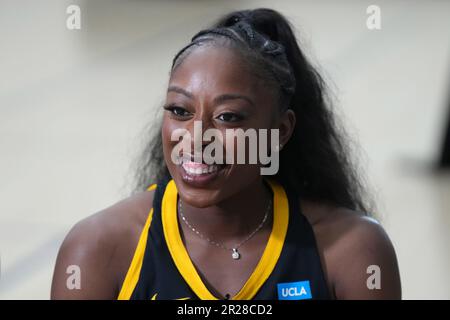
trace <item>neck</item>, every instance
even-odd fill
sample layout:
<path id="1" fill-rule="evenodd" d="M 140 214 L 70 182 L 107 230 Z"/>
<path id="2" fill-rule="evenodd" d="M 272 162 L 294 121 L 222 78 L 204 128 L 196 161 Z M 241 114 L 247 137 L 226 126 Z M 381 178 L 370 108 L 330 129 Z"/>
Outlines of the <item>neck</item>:
<path id="1" fill-rule="evenodd" d="M 262 222 L 271 198 L 271 193 L 264 184 L 261 178 L 227 199 L 215 205 L 205 208 L 199 208 L 193 207 L 182 201 L 182 212 L 191 225 L 205 236 L 216 241 L 225 241 L 244 237 L 250 233 Z M 271 224 L 266 222 L 265 227 Z"/>

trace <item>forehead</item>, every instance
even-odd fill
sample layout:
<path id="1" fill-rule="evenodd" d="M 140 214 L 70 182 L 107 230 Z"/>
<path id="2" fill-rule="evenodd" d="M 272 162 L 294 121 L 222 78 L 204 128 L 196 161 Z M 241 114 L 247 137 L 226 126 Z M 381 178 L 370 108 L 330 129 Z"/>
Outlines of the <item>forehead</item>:
<path id="1" fill-rule="evenodd" d="M 218 94 L 226 92 L 232 92 L 250 95 L 255 95 L 261 92 L 262 80 L 256 77 L 239 53 L 230 48 L 222 47 L 218 47 L 207 44 L 193 49 L 175 69 L 171 74 L 170 85 L 176 85 L 193 93 L 194 95 L 203 93 Z"/>

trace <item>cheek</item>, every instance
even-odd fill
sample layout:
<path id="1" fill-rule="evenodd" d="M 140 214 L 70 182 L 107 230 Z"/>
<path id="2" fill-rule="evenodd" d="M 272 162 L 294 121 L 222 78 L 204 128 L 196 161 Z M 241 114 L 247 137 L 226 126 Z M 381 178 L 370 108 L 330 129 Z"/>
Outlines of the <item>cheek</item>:
<path id="1" fill-rule="evenodd" d="M 175 134 L 176 134 L 180 132 L 185 132 L 185 129 L 182 122 L 171 119 L 167 117 L 164 117 L 162 125 L 162 134 L 163 146 L 166 148 L 172 147 L 171 148 L 178 143 L 176 140 L 172 141 L 172 137 L 173 135 L 175 139 Z"/>
<path id="2" fill-rule="evenodd" d="M 171 134 L 174 128 L 174 125 L 171 120 L 164 116 L 162 124 L 162 132 L 163 144 L 165 144 L 168 142 L 170 142 Z"/>
<path id="3" fill-rule="evenodd" d="M 174 121 L 165 117 L 164 117 L 162 125 L 162 132 L 161 130 L 162 140 L 163 152 L 166 164 L 170 167 L 171 163 L 172 163 L 171 158 L 171 153 L 173 149 L 177 143 L 177 141 L 172 141 L 172 134 L 176 129 L 180 129 L 181 127 Z"/>
<path id="4" fill-rule="evenodd" d="M 251 130 L 255 130 L 256 134 L 256 140 L 251 142 L 245 139 L 243 139 L 242 134 L 237 133 L 235 134 L 227 134 L 223 133 L 225 138 L 224 143 L 225 143 L 224 150 L 228 162 L 232 158 L 234 164 L 231 165 L 231 170 L 228 179 L 235 181 L 239 181 L 236 185 L 242 184 L 242 181 L 254 181 L 260 174 L 261 164 L 259 163 L 260 159 L 259 157 L 258 148 L 249 147 L 251 145 L 259 145 L 258 133 L 258 129 L 249 129 Z M 249 162 L 250 158 L 252 158 L 252 163 Z M 243 144 L 239 147 L 238 147 L 239 143 Z M 250 152 L 254 153 L 250 156 Z M 240 135 L 240 138 L 236 137 Z M 241 161 L 244 160 L 244 163 Z"/>
<path id="5" fill-rule="evenodd" d="M 233 160 L 234 163 L 242 164 L 242 159 L 245 159 L 245 164 L 249 166 L 259 166 L 260 162 L 259 161 L 268 156 L 268 153 L 271 148 L 271 138 L 276 136 L 272 136 L 272 130 L 276 128 L 271 128 L 272 118 L 268 119 L 264 118 L 259 121 L 252 127 L 241 128 L 233 131 L 222 131 L 224 139 L 223 141 L 224 151 L 227 161 Z"/>

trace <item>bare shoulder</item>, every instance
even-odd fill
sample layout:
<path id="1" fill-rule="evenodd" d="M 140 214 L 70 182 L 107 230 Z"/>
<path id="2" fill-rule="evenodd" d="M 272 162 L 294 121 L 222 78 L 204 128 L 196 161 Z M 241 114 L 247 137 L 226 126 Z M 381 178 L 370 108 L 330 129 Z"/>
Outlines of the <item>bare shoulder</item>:
<path id="1" fill-rule="evenodd" d="M 53 277 L 51 299 L 115 299 L 117 295 L 130 263 L 141 232 L 147 218 L 153 202 L 153 191 L 147 191 L 138 193 L 84 219 L 77 223 L 66 236 L 59 250 Z M 79 274 L 79 289 L 75 285 L 71 290 L 67 286 L 67 279 L 71 276 L 67 272 L 69 266 L 74 266 Z"/>
<path id="2" fill-rule="evenodd" d="M 387 233 L 378 221 L 361 213 L 349 209 L 317 204 L 306 201 L 301 201 L 302 210 L 313 227 L 318 247 L 330 289 L 338 299 L 401 299 L 400 279 L 397 260 L 394 247 Z"/>

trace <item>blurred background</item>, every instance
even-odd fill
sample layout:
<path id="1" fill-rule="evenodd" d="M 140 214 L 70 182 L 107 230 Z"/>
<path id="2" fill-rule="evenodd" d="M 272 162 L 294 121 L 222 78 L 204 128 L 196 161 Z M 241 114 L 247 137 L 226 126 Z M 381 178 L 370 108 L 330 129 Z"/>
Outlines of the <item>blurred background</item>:
<path id="1" fill-rule="evenodd" d="M 327 80 L 336 98 L 335 105 L 349 132 L 361 147 L 360 160 L 378 206 L 377 215 L 390 236 L 398 254 L 404 299 L 450 299 L 450 173 L 435 169 L 443 150 L 445 132 L 450 110 L 450 1 L 331 1 L 246 1 L 42 0 L 0 0 L 0 252 L 1 262 L 0 299 L 48 299 L 57 250 L 67 232 L 77 221 L 118 201 L 130 194 L 130 166 L 141 144 L 143 126 L 155 119 L 154 112 L 164 100 L 170 64 L 174 55 L 198 31 L 230 10 L 267 7 L 282 11 L 296 28 L 301 46 Z M 67 7 L 73 4 L 81 8 L 81 30 L 70 30 L 66 27 Z M 381 30 L 369 30 L 366 25 L 368 5 L 377 4 L 381 10 Z"/>

